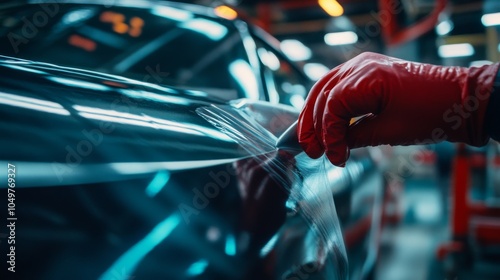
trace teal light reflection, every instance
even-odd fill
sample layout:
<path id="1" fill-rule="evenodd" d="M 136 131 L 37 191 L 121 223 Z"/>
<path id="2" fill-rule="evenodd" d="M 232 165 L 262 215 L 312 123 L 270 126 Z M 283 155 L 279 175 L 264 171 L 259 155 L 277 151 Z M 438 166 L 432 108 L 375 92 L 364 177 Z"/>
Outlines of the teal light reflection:
<path id="1" fill-rule="evenodd" d="M 259 255 L 261 256 L 259 257 L 264 257 L 268 255 L 269 253 L 274 247 L 278 239 L 278 234 L 275 234 L 262 248 Z"/>
<path id="2" fill-rule="evenodd" d="M 259 94 L 258 83 L 255 77 L 255 73 L 253 72 L 252 68 L 249 63 L 241 59 L 239 59 L 232 62 L 229 66 L 229 71 L 231 75 L 232 75 L 234 79 L 241 87 L 246 93 L 246 98 L 253 100 L 259 100 Z"/>
<path id="3" fill-rule="evenodd" d="M 226 35 L 228 31 L 226 27 L 214 21 L 208 20 L 201 18 L 197 18 L 186 21 L 179 25 L 182 28 L 188 29 L 199 33 L 206 36 L 210 39 L 216 41 L 220 40 Z"/>
<path id="4" fill-rule="evenodd" d="M 229 234 L 226 239 L 225 248 L 225 253 L 228 255 L 232 256 L 236 255 L 236 241 L 234 236 L 230 234 Z"/>
<path id="5" fill-rule="evenodd" d="M 166 185 L 168 182 L 170 178 L 170 174 L 171 173 L 166 170 L 162 170 L 158 172 L 157 173 L 147 187 L 145 191 L 146 193 L 149 197 L 153 197 L 157 195 Z"/>
<path id="6" fill-rule="evenodd" d="M 181 220 L 180 215 L 176 213 L 171 215 L 154 227 L 150 233 L 128 250 L 114 262 L 111 266 L 99 279 L 102 280 L 114 280 L 129 279 L 130 275 L 134 272 L 137 266 L 148 253 L 152 251 L 155 247 L 171 234 L 173 230 L 177 227 Z"/>
<path id="7" fill-rule="evenodd" d="M 187 269 L 186 274 L 189 276 L 195 276 L 200 275 L 204 272 L 208 265 L 208 261 L 203 259 L 202 259 L 190 265 L 191 266 Z"/>

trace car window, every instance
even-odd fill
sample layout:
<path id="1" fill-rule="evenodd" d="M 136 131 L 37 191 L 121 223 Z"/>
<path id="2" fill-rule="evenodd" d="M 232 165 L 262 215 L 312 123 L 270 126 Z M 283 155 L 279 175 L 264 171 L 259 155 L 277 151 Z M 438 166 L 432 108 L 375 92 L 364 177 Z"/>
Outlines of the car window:
<path id="1" fill-rule="evenodd" d="M 277 103 L 281 103 L 291 105 L 299 109 L 302 108 L 308 90 L 312 83 L 309 79 L 300 73 L 298 71 L 290 62 L 283 58 L 283 56 L 264 42 L 259 39 L 257 41 L 256 39 L 258 56 L 263 66 L 263 78 L 270 100 Z"/>
<path id="2" fill-rule="evenodd" d="M 108 7 L 96 5 L 74 5 L 67 4 L 58 6 L 59 11 L 52 15 L 47 13 L 43 18 L 41 14 L 45 12 L 41 5 L 26 5 L 0 14 L 0 54 L 38 61 L 114 74 L 152 83 L 199 89 L 221 89 L 221 91 L 207 91 L 228 100 L 244 97 L 258 98 L 254 92 L 251 97 L 242 78 L 250 66 L 240 35 L 233 25 L 186 10 L 165 6 L 153 5 L 149 8 Z"/>

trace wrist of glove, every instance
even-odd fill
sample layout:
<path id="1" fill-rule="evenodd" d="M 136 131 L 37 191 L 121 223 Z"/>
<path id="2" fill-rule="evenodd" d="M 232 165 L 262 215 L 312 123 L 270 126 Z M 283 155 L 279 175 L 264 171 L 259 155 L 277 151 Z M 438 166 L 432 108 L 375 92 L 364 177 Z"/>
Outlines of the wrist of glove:
<path id="1" fill-rule="evenodd" d="M 427 143 L 436 143 L 441 141 L 462 142 L 476 146 L 484 145 L 489 138 L 485 130 L 485 114 L 494 79 L 498 69 L 498 64 L 477 68 L 447 67 L 411 62 L 373 53 L 364 53 L 333 69 L 313 86 L 299 118 L 298 131 L 299 142 L 310 157 L 316 158 L 325 153 L 333 164 L 342 166 L 349 156 L 349 149 L 367 146 L 374 146 L 383 144 L 398 145 L 407 145 Z M 350 125 L 352 118 L 359 119 Z"/>

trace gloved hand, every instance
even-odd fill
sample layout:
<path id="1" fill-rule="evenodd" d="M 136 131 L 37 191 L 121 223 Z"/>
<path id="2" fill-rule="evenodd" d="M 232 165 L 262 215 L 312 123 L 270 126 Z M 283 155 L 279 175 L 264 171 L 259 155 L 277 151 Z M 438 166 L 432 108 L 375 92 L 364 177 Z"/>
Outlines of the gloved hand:
<path id="1" fill-rule="evenodd" d="M 476 68 L 447 67 L 410 62 L 374 53 L 364 53 L 333 69 L 316 83 L 311 90 L 299 118 L 298 127 L 299 141 L 305 152 L 312 158 L 319 158 L 325 151 L 329 160 L 335 165 L 343 166 L 349 156 L 349 149 L 360 147 L 385 144 L 396 145 L 407 145 L 429 143 L 436 143 L 441 141 L 462 142 L 476 146 L 484 145 L 489 138 L 484 128 L 485 113 L 495 75 L 498 70 L 498 64 Z M 362 117 L 350 125 L 351 118 Z"/>

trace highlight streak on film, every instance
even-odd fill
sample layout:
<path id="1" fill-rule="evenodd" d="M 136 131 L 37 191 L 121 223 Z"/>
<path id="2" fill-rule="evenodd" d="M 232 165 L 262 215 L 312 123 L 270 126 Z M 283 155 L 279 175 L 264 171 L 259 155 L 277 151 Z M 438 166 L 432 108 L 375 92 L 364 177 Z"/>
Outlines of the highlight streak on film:
<path id="1" fill-rule="evenodd" d="M 261 161 L 262 165 L 282 187 L 286 189 L 290 194 L 289 200 L 291 205 L 300 205 L 299 212 L 309 224 L 311 230 L 315 232 L 319 244 L 317 253 L 319 265 L 323 265 L 329 256 L 334 258 L 339 279 L 346 279 L 348 272 L 347 255 L 333 198 L 329 187 L 326 166 L 326 158 L 315 160 L 310 159 L 303 153 L 296 156 L 294 160 L 307 161 L 307 167 L 296 164 L 292 165 L 284 159 L 275 157 L 277 137 L 260 125 L 243 105 L 236 108 L 229 105 L 223 105 L 217 106 L 213 105 L 208 107 L 197 108 L 197 113 L 236 142 L 256 159 Z"/>

